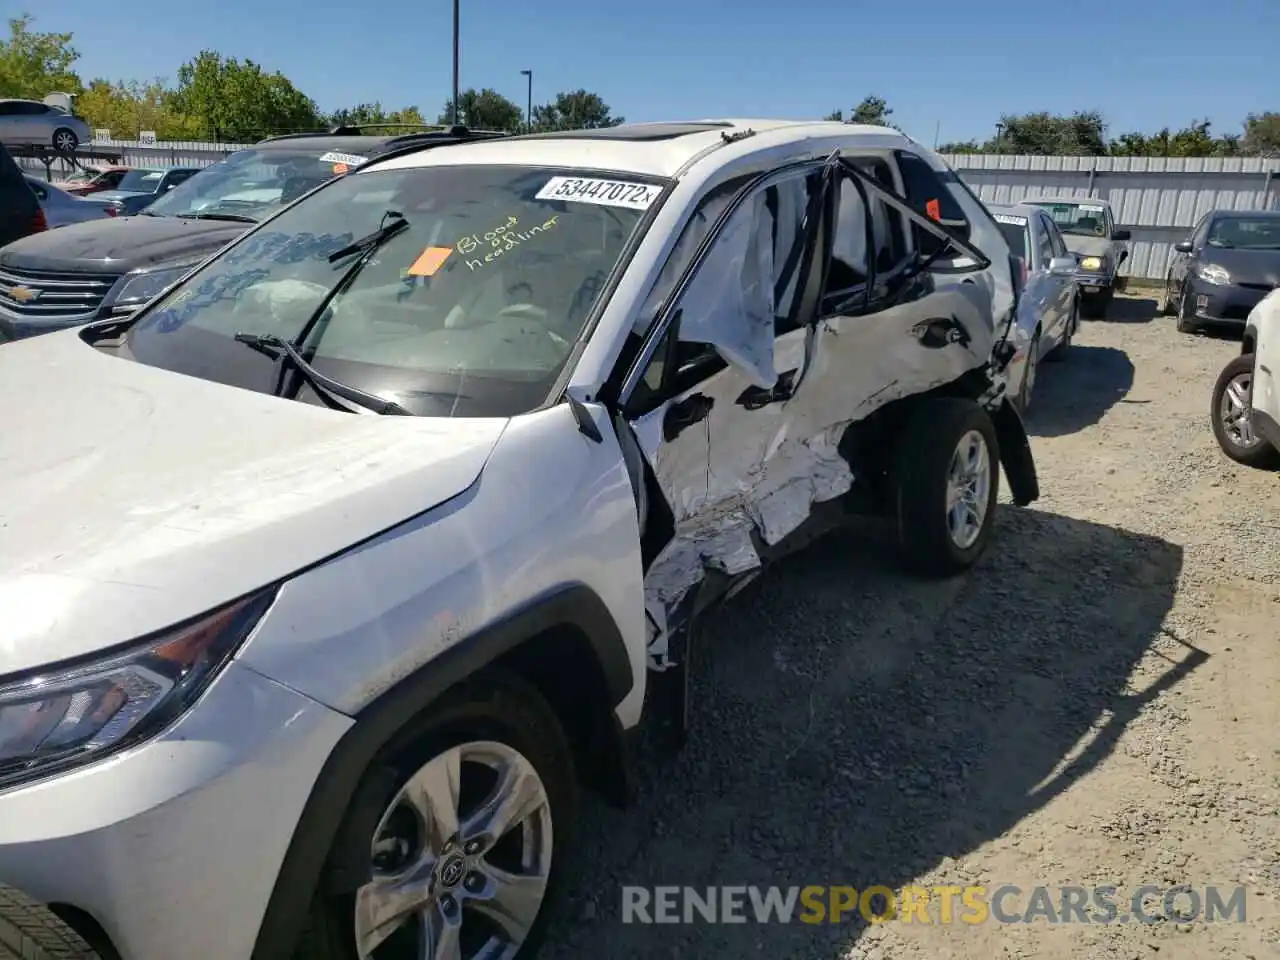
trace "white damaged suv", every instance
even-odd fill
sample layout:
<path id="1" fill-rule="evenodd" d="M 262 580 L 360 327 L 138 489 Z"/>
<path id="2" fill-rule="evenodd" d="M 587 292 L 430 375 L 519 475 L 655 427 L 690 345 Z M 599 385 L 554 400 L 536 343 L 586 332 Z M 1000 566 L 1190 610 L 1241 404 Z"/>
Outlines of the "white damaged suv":
<path id="1" fill-rule="evenodd" d="M 678 734 L 686 728 L 685 652 L 703 613 L 780 554 L 855 513 L 889 519 L 911 568 L 941 576 L 969 569 L 989 544 L 1002 464 L 1015 504 L 1035 501 L 1039 488 L 1025 431 L 1004 390 L 1015 295 L 1008 250 L 992 217 L 935 154 L 894 130 L 856 125 L 753 120 L 647 124 L 400 151 L 319 187 L 233 243 L 132 317 L 0 346 L 0 399 L 12 413 L 0 442 L 0 885 L 0 954 L 8 929 L 72 955 L 133 959 L 526 958 L 537 950 L 584 784 L 622 803 L 630 793 L 628 737 L 650 713 Z"/>

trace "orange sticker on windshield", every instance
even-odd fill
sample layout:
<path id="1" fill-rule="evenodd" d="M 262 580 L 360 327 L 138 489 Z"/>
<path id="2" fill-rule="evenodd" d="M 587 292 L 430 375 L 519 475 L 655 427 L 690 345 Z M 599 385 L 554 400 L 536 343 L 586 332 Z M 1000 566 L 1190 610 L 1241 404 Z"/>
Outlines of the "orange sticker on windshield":
<path id="1" fill-rule="evenodd" d="M 926 202 L 926 211 L 928 216 L 936 221 L 941 221 L 940 204 L 937 199 L 932 199 Z"/>
<path id="2" fill-rule="evenodd" d="M 451 247 L 428 247 L 407 270 L 408 276 L 430 277 L 437 272 L 453 251 Z"/>
<path id="3" fill-rule="evenodd" d="M 332 170 L 335 175 L 342 175 L 348 172 L 350 168 L 348 164 L 344 163 L 337 163 L 333 165 Z"/>

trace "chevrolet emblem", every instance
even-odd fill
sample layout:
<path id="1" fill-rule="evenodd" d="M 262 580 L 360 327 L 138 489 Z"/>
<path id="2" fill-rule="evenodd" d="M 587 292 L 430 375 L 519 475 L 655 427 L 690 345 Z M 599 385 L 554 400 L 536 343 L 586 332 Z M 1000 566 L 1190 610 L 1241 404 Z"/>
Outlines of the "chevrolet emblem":
<path id="1" fill-rule="evenodd" d="M 40 291 L 21 285 L 15 285 L 2 290 L 9 298 L 19 303 L 28 303 L 37 299 L 40 295 Z"/>

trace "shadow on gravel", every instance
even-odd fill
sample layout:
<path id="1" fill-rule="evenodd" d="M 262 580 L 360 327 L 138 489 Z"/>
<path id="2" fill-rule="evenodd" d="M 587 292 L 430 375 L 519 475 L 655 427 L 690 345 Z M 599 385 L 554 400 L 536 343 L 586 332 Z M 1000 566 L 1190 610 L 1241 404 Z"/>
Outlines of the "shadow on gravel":
<path id="1" fill-rule="evenodd" d="M 1109 304 L 1106 315 L 1100 322 L 1125 323 L 1147 323 L 1157 319 L 1156 307 L 1158 302 L 1154 299 L 1142 298 L 1134 296 L 1117 296 Z"/>
<path id="2" fill-rule="evenodd" d="M 1064 363 L 1039 366 L 1032 404 L 1026 419 L 1026 429 L 1031 436 L 1048 437 L 1062 436 L 1074 433 L 1096 424 L 1113 405 L 1123 400 L 1132 386 L 1134 378 L 1134 365 L 1124 351 L 1110 347 L 1072 345 Z"/>
<path id="3" fill-rule="evenodd" d="M 758 923 L 748 903 L 746 923 L 652 925 L 622 922 L 622 886 L 830 885 L 899 887 L 1003 834 L 1106 759 L 1132 717 L 1162 690 L 1175 685 L 1206 657 L 1181 646 L 1155 687 L 1132 693 L 1126 681 L 1162 629 L 1182 563 L 1181 548 L 1161 540 L 1037 511 L 1003 507 L 997 541 L 978 571 L 941 584 L 907 580 L 888 561 L 884 546 L 852 533 L 837 534 L 777 566 L 717 615 L 695 661 L 693 738 L 675 758 L 642 751 L 639 800 L 629 812 L 586 802 L 578 827 L 578 859 L 570 868 L 569 901 L 553 926 L 547 954 L 559 960 L 655 958 L 835 957 L 859 939 L 865 920 L 829 925 Z"/>

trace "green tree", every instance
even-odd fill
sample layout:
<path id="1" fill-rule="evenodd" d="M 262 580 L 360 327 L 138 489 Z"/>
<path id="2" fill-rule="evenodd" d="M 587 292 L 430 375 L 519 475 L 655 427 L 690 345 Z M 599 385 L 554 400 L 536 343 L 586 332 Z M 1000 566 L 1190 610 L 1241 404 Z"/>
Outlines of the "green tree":
<path id="1" fill-rule="evenodd" d="M 199 125 L 175 108 L 173 91 L 159 77 L 145 84 L 137 81 L 120 81 L 113 83 L 98 77 L 82 91 L 77 100 L 77 112 L 93 127 L 109 129 L 116 139 L 133 139 L 143 130 L 154 130 L 160 140 L 184 140 L 197 138 L 200 134 Z"/>
<path id="2" fill-rule="evenodd" d="M 967 141 L 959 141 L 944 143 L 937 148 L 937 152 L 944 154 L 959 154 L 970 155 L 988 152 L 985 146 L 977 141 L 972 139 Z"/>
<path id="3" fill-rule="evenodd" d="M 833 121 L 842 122 L 844 118 L 843 117 L 843 110 L 835 110 L 823 117 L 823 121 Z"/>
<path id="4" fill-rule="evenodd" d="M 859 104 L 852 108 L 849 121 L 851 123 L 894 127 L 889 119 L 893 112 L 884 99 L 876 96 L 867 96 Z"/>
<path id="5" fill-rule="evenodd" d="M 1191 157 L 1236 156 L 1240 151 L 1240 136 L 1232 134 L 1215 137 L 1211 132 L 1209 120 L 1193 121 L 1185 128 L 1172 133 L 1167 127 L 1151 135 L 1131 131 L 1121 135 L 1110 143 L 1110 153 L 1115 156 Z"/>
<path id="6" fill-rule="evenodd" d="M 0 43 L 0 96 L 40 100 L 54 92 L 77 94 L 82 90 L 81 80 L 72 68 L 79 55 L 72 45 L 72 33 L 37 32 L 30 28 L 35 19 L 27 13 L 8 21 L 10 32 L 8 39 Z"/>
<path id="7" fill-rule="evenodd" d="M 1002 130 L 998 143 L 993 142 L 990 147 L 1006 154 L 1031 155 L 1045 155 L 1100 156 L 1109 153 L 1105 137 L 1106 124 L 1102 115 L 1096 111 L 1080 111 L 1068 116 L 1059 116 L 1041 112 L 1018 115 L 1005 115 L 1001 117 Z"/>
<path id="8" fill-rule="evenodd" d="M 178 111 L 190 117 L 204 134 L 216 140 L 251 141 L 271 134 L 314 130 L 322 127 L 322 118 L 313 100 L 306 96 L 279 72 L 269 73 L 253 61 L 225 58 L 217 52 L 205 50 L 180 68 L 173 103 Z"/>
<path id="9" fill-rule="evenodd" d="M 583 89 L 558 93 L 553 101 L 533 108 L 533 129 L 538 130 L 560 130 L 605 128 L 619 125 L 625 122 L 625 118 L 613 116 L 609 107 L 599 95 Z"/>
<path id="10" fill-rule="evenodd" d="M 379 102 L 358 104 L 354 107 L 341 109 L 329 114 L 325 120 L 326 125 L 333 127 L 345 125 L 364 126 L 374 133 L 391 130 L 399 126 L 408 125 L 427 126 L 427 122 L 416 106 L 405 107 L 394 111 L 386 111 Z"/>
<path id="11" fill-rule="evenodd" d="M 459 119 L 462 124 L 473 129 L 512 131 L 518 130 L 522 123 L 522 110 L 514 102 L 489 87 L 480 90 L 470 89 L 459 92 Z M 438 123 L 451 125 L 453 118 L 453 102 L 451 98 L 445 102 Z"/>
<path id="12" fill-rule="evenodd" d="M 1244 134 L 1240 142 L 1241 152 L 1248 156 L 1280 157 L 1280 112 L 1267 111 L 1259 114 L 1250 113 L 1244 122 Z"/>

